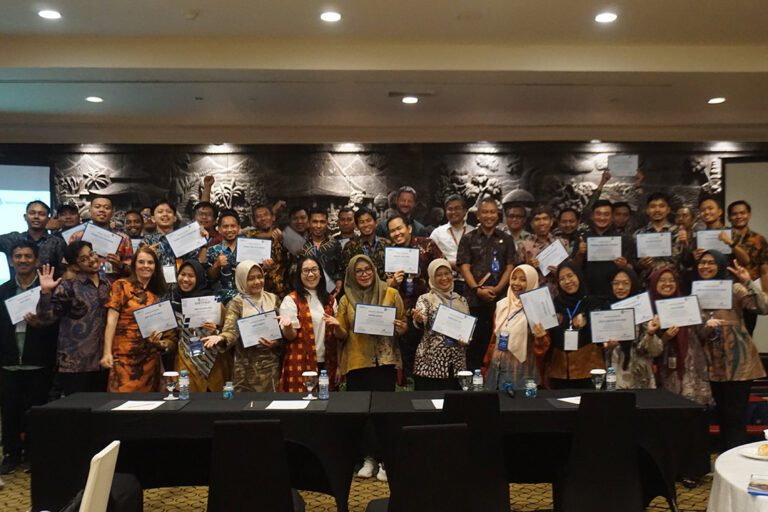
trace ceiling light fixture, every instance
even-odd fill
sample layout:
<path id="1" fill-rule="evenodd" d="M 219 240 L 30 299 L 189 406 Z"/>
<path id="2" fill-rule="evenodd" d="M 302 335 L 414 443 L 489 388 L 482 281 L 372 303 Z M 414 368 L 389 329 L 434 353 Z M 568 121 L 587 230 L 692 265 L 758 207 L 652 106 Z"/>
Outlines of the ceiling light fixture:
<path id="1" fill-rule="evenodd" d="M 599 23 L 610 23 L 615 22 L 618 16 L 615 13 L 609 12 L 604 12 L 595 16 L 595 21 Z"/>
<path id="2" fill-rule="evenodd" d="M 38 12 L 38 15 L 43 18 L 49 20 L 57 20 L 61 18 L 62 17 L 60 13 L 60 12 L 53 10 L 42 10 Z"/>
<path id="3" fill-rule="evenodd" d="M 403 104 L 414 104 L 418 103 L 419 99 L 419 98 L 415 96 L 407 95 L 408 96 L 403 96 L 401 100 Z"/>
<path id="4" fill-rule="evenodd" d="M 590 143 L 594 144 L 598 144 L 602 142 L 600 139 L 592 139 L 591 138 Z"/>
<path id="5" fill-rule="evenodd" d="M 100 97 L 96 96 L 89 96 L 84 99 L 88 102 L 95 103 L 100 103 L 104 101 L 104 99 Z"/>
<path id="6" fill-rule="evenodd" d="M 340 13 L 333 11 L 325 11 L 320 16 L 321 20 L 328 23 L 335 23 L 341 20 L 342 17 Z"/>
<path id="7" fill-rule="evenodd" d="M 722 97 L 712 97 L 714 98 L 710 98 L 708 101 L 709 104 L 721 104 L 725 102 L 726 100 L 726 98 Z"/>

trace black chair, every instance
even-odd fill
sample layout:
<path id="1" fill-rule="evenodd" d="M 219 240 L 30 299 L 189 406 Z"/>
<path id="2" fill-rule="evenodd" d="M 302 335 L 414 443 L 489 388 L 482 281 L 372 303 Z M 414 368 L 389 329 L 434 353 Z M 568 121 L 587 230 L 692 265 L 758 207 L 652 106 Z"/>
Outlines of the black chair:
<path id="1" fill-rule="evenodd" d="M 279 419 L 261 421 L 217 421 L 214 425 L 214 434 L 208 502 L 208 512 L 233 512 L 248 511 L 271 512 L 299 512 L 305 510 L 300 496 L 292 490 L 284 440 Z"/>
<path id="2" fill-rule="evenodd" d="M 365 512 L 484 512 L 472 502 L 475 493 L 466 477 L 472 471 L 469 447 L 469 432 L 466 424 L 452 424 L 450 425 L 433 425 L 407 426 L 402 428 L 397 460 L 398 470 L 390 475 L 388 471 L 391 497 L 370 501 Z"/>
<path id="3" fill-rule="evenodd" d="M 470 451 L 481 463 L 472 468 L 472 471 L 464 473 L 473 490 L 473 506 L 480 510 L 490 512 L 509 512 L 510 506 L 509 481 L 505 466 L 504 451 L 504 437 L 498 392 L 484 392 L 476 393 L 456 392 L 446 393 L 442 415 L 446 423 L 466 423 L 469 429 Z"/>
<path id="4" fill-rule="evenodd" d="M 620 510 L 624 512 L 640 512 L 645 511 L 639 467 L 639 456 L 640 450 L 637 440 L 635 394 L 630 392 L 582 393 L 569 456 L 560 478 L 553 486 L 555 511 L 580 512 L 593 512 L 597 510 Z"/>

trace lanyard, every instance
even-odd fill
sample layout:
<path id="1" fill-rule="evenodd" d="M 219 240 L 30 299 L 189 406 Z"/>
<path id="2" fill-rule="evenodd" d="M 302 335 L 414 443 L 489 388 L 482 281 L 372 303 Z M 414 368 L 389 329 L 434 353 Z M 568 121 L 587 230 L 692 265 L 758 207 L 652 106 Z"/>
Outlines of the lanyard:
<path id="1" fill-rule="evenodd" d="M 507 326 L 510 321 L 516 317 L 519 313 L 523 311 L 523 309 L 522 307 L 515 312 L 515 313 L 508 317 L 504 324 L 505 328 Z"/>
<path id="2" fill-rule="evenodd" d="M 255 309 L 257 309 L 261 311 L 261 313 L 264 313 L 263 304 L 260 306 L 256 306 L 248 297 L 243 294 L 241 294 L 244 299 Z"/>
<path id="3" fill-rule="evenodd" d="M 313 242 L 313 247 L 314 255 L 315 259 L 318 259 L 318 251 L 317 244 L 316 246 Z"/>
<path id="4" fill-rule="evenodd" d="M 456 238 L 453 231 L 453 230 L 449 223 L 448 229 L 449 233 L 451 236 L 456 246 L 458 247 L 459 243 Z M 463 237 L 466 232 L 466 225 L 462 228 L 462 233 L 461 237 Z"/>
<path id="5" fill-rule="evenodd" d="M 572 310 L 566 307 L 566 311 L 568 315 L 569 319 L 570 328 L 572 329 L 573 325 L 573 318 L 576 313 L 578 310 L 583 300 L 583 298 L 582 297 L 576 304 Z"/>
<path id="6" fill-rule="evenodd" d="M 375 243 L 373 249 L 372 248 L 374 255 L 376 252 L 377 248 L 379 241 L 378 242 L 378 237 L 375 237 Z M 366 255 L 366 256 L 370 257 L 370 255 L 367 247 L 364 242 L 363 245 L 363 249 Z"/>

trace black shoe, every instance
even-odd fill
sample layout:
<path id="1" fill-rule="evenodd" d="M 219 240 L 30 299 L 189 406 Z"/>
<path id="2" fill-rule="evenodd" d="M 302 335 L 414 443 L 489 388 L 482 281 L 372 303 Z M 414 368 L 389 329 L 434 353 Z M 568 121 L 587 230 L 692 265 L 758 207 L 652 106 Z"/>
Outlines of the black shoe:
<path id="1" fill-rule="evenodd" d="M 18 458 L 8 455 L 3 458 L 2 464 L 0 464 L 0 475 L 12 474 L 19 466 L 20 462 Z"/>

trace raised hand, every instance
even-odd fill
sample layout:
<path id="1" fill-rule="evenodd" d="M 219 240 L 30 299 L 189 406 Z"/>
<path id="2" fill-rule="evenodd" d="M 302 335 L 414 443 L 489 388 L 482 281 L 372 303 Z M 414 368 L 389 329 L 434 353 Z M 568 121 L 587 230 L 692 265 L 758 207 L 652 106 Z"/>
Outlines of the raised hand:
<path id="1" fill-rule="evenodd" d="M 535 338 L 543 338 L 545 337 L 547 333 L 545 329 L 543 327 L 541 323 L 535 323 L 533 327 L 532 332 Z"/>
<path id="2" fill-rule="evenodd" d="M 646 331 L 649 335 L 655 335 L 658 331 L 660 327 L 660 321 L 658 315 L 654 315 L 652 319 L 648 322 L 647 326 Z"/>
<path id="3" fill-rule="evenodd" d="M 215 181 L 215 177 L 210 175 L 209 176 L 205 176 L 203 179 L 203 183 L 204 187 L 208 188 L 212 187 Z"/>
<path id="4" fill-rule="evenodd" d="M 42 294 L 46 294 L 50 293 L 59 285 L 63 278 L 60 278 L 55 280 L 53 279 L 54 273 L 54 268 L 48 264 L 44 264 L 41 269 L 37 271 Z"/>
<path id="5" fill-rule="evenodd" d="M 735 265 L 732 267 L 727 267 L 727 270 L 730 272 L 743 284 L 751 279 L 749 272 L 746 268 L 739 265 L 738 261 L 734 259 L 733 264 Z"/>

